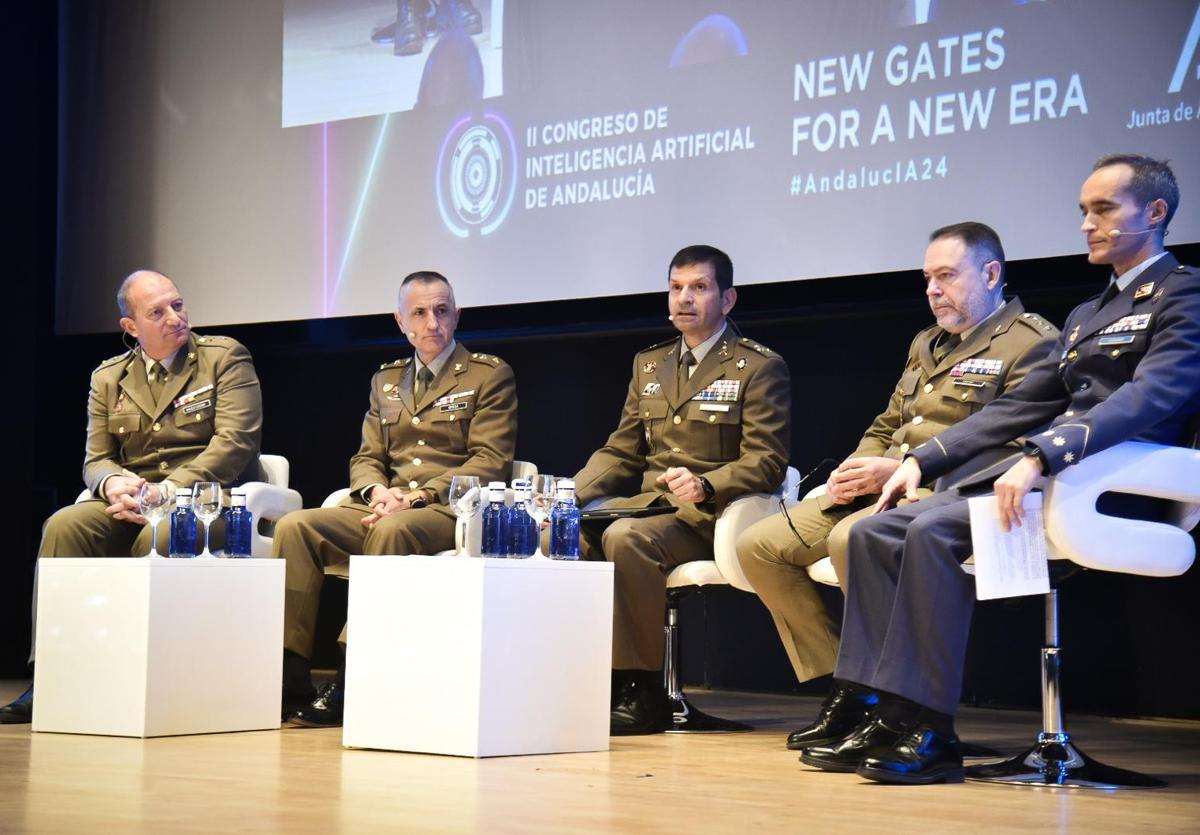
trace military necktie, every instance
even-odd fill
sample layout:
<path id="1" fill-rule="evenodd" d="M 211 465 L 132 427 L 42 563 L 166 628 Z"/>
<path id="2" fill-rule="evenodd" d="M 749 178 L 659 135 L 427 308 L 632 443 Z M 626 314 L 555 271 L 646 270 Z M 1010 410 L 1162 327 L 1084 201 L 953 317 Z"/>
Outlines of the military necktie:
<path id="1" fill-rule="evenodd" d="M 419 402 L 427 390 L 433 378 L 433 373 L 428 367 L 422 366 L 418 371 L 416 375 L 416 381 L 414 387 L 414 403 Z"/>
<path id="2" fill-rule="evenodd" d="M 1102 295 L 1097 309 L 1101 308 L 1118 295 L 1120 291 L 1117 283 L 1115 280 L 1110 282 L 1106 289 Z"/>
<path id="3" fill-rule="evenodd" d="M 685 351 L 680 358 L 679 367 L 679 387 L 681 391 L 690 380 L 690 369 L 696 362 L 695 357 L 691 351 Z"/>
<path id="4" fill-rule="evenodd" d="M 939 337 L 934 346 L 932 352 L 935 363 L 939 363 L 955 349 L 961 342 L 961 337 L 956 334 L 943 334 L 944 338 Z"/>
<path id="5" fill-rule="evenodd" d="M 160 362 L 153 362 L 148 369 L 148 379 L 150 390 L 156 405 L 165 387 L 166 369 Z"/>

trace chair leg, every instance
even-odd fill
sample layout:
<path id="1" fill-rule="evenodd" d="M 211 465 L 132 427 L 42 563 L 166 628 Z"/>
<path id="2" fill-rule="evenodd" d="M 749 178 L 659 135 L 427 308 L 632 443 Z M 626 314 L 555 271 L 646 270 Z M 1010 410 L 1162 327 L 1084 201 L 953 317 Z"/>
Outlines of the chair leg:
<path id="1" fill-rule="evenodd" d="M 673 710 L 673 728 L 666 733 L 721 733 L 751 731 L 752 727 L 746 724 L 707 715 L 693 706 L 682 691 L 679 679 L 680 641 L 678 622 L 678 601 L 693 588 L 668 590 L 664 629 L 665 643 L 664 672 L 664 685 Z"/>
<path id="2" fill-rule="evenodd" d="M 999 763 L 971 766 L 966 769 L 966 778 L 973 781 L 1049 787 L 1088 788 L 1110 790 L 1129 788 L 1152 788 L 1166 786 L 1165 782 L 1136 772 L 1115 768 L 1093 760 L 1077 748 L 1064 728 L 1061 705 L 1057 589 L 1051 589 L 1045 597 L 1045 644 L 1042 650 L 1042 730 L 1033 746 L 1017 756 Z"/>

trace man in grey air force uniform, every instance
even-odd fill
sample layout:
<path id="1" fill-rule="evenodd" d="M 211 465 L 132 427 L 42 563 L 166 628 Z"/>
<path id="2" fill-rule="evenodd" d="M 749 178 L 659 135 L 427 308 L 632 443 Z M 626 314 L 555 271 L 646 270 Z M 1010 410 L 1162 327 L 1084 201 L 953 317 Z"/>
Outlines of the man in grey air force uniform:
<path id="1" fill-rule="evenodd" d="M 181 295 L 171 279 L 154 271 L 138 271 L 125 278 L 117 294 L 121 328 L 138 342 L 136 347 L 101 364 L 92 374 L 89 396 L 84 481 L 91 495 L 87 500 L 62 508 L 49 518 L 44 529 L 38 557 L 138 557 L 150 552 L 152 529 L 139 513 L 138 492 L 144 482 L 165 481 L 190 488 L 196 481 L 216 481 L 226 487 L 259 477 L 258 459 L 262 419 L 260 387 L 249 351 L 230 337 L 193 335 Z M 0 722 L 30 722 L 32 689 L 12 704 L 0 708 Z M 159 524 L 158 552 L 167 553 L 168 525 Z M 223 543 L 223 527 L 214 524 L 214 545 Z"/>
<path id="2" fill-rule="evenodd" d="M 1047 356 L 1059 331 L 1039 316 L 1025 311 L 1018 297 L 1005 302 L 1003 295 L 1005 258 L 999 237 L 989 226 L 967 221 L 933 231 L 924 262 L 927 298 L 938 323 L 919 332 L 911 344 L 905 366 L 885 411 L 876 417 L 856 448 L 829 477 L 825 495 L 806 500 L 745 530 L 738 541 L 738 554 L 743 570 L 772 615 L 799 682 L 832 672 L 838 648 L 838 633 L 805 568 L 826 556 L 832 557 L 838 578 L 845 578 L 846 543 L 852 524 L 871 514 L 880 488 L 909 452 L 1020 383 L 1030 369 Z M 790 735 L 787 746 L 794 749 L 813 744 L 799 732 Z M 924 485 L 920 495 L 930 495 L 932 485 Z M 979 468 L 986 462 L 975 461 L 967 469 Z"/>
<path id="3" fill-rule="evenodd" d="M 575 479 L 579 502 L 614 496 L 605 506 L 636 507 L 668 503 L 679 509 L 673 514 L 618 520 L 599 533 L 584 526 L 581 556 L 615 562 L 612 732 L 616 734 L 655 733 L 672 725 L 671 708 L 664 689 L 662 628 L 665 606 L 665 574 L 679 564 L 712 557 L 715 518 L 729 502 L 745 494 L 777 490 L 786 473 L 790 423 L 790 386 L 786 363 L 774 352 L 735 334 L 724 319 L 736 302 L 731 261 L 725 253 L 708 245 L 681 249 L 669 269 L 669 305 L 674 325 L 682 335 L 638 353 L 620 423 L 603 448 L 594 453 Z"/>
<path id="4" fill-rule="evenodd" d="M 371 380 L 370 407 L 363 421 L 361 446 L 350 462 L 350 495 L 338 507 L 303 510 L 286 515 L 277 527 L 273 551 L 287 560 L 285 612 L 284 708 L 294 707 L 288 722 L 301 726 L 327 727 L 341 724 L 345 671 L 315 694 L 308 667 L 318 613 L 324 566 L 346 562 L 351 554 L 434 554 L 455 546 L 455 515 L 446 502 L 452 475 L 476 475 L 483 482 L 509 479 L 515 447 L 517 404 L 512 368 L 495 356 L 471 352 L 453 339 L 459 316 L 450 283 L 437 272 L 417 272 L 406 277 L 401 284 L 396 322 L 415 348 L 415 357 L 384 364 Z"/>

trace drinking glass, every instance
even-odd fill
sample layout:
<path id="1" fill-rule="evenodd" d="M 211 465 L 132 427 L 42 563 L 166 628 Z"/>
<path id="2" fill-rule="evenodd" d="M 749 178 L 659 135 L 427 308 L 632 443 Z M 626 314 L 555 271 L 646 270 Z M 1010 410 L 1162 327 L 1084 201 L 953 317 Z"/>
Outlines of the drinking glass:
<path id="1" fill-rule="evenodd" d="M 458 518 L 463 535 L 462 544 L 459 551 L 459 556 L 468 556 L 469 552 L 467 532 L 470 519 L 477 514 L 482 504 L 482 494 L 480 482 L 478 476 L 463 475 L 453 475 L 449 489 L 448 503 Z"/>
<path id="2" fill-rule="evenodd" d="M 216 556 L 209 550 L 211 525 L 221 514 L 222 506 L 222 498 L 221 485 L 216 482 L 196 482 L 193 491 L 193 511 L 196 517 L 203 522 L 205 530 L 205 545 L 202 553 L 197 556 L 203 558 L 212 558 Z"/>
<path id="3" fill-rule="evenodd" d="M 166 516 L 174 503 L 174 485 L 168 481 L 158 483 L 144 482 L 141 487 L 138 494 L 139 512 L 152 527 L 152 548 L 148 556 L 153 558 L 164 556 L 157 552 L 157 532 L 159 524 Z"/>
<path id="4" fill-rule="evenodd" d="M 541 552 L 541 531 L 548 523 L 555 499 L 555 477 L 551 475 L 538 473 L 533 476 L 532 481 L 533 496 L 534 502 L 533 514 L 539 528 L 538 547 L 534 557 L 546 556 Z"/>

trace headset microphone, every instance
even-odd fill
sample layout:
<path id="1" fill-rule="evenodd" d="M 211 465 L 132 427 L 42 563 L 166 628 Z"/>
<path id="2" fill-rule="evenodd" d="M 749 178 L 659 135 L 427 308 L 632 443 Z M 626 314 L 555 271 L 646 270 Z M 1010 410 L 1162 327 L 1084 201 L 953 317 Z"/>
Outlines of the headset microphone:
<path id="1" fill-rule="evenodd" d="M 409 339 L 412 339 L 416 337 L 416 333 L 412 331 L 410 331 L 406 333 L 406 335 Z"/>
<path id="2" fill-rule="evenodd" d="M 667 318 L 669 319 L 667 320 L 673 321 L 674 316 L 669 314 Z"/>
<path id="3" fill-rule="evenodd" d="M 1114 239 L 1121 237 L 1129 237 L 1152 233 L 1156 231 L 1156 227 L 1152 226 L 1142 230 L 1125 231 L 1118 229 L 1112 229 L 1107 234 L 1108 237 Z"/>

